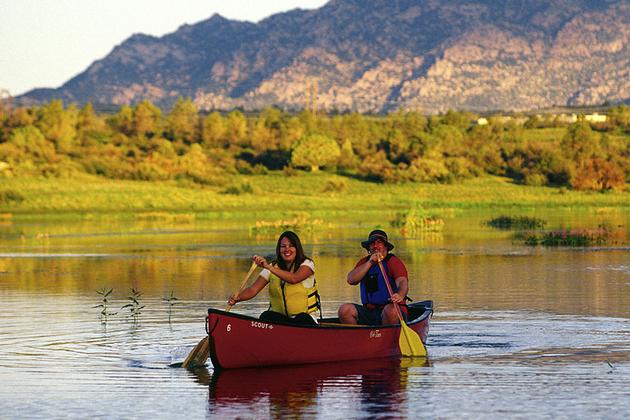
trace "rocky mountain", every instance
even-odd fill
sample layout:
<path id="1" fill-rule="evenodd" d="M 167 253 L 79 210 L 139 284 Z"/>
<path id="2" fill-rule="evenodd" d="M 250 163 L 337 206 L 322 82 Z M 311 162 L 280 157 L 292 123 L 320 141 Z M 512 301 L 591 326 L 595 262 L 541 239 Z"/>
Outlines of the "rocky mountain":
<path id="1" fill-rule="evenodd" d="M 184 25 L 174 32 L 159 38 L 136 34 L 118 46 L 108 55 L 57 89 L 40 89 L 29 92 L 21 99 L 38 101 L 61 98 L 68 102 L 106 104 L 131 104 L 147 99 L 162 106 L 169 106 L 180 96 L 192 98 L 200 109 L 258 109 L 271 104 L 292 110 L 315 105 L 318 109 L 367 112 L 384 112 L 401 108 L 433 113 L 449 109 L 486 110 L 528 110 L 556 105 L 590 105 L 621 102 L 630 98 L 630 1 L 624 0 L 332 0 L 318 10 L 296 10 L 272 16 L 255 24 L 229 20 L 217 15 L 193 25 Z"/>

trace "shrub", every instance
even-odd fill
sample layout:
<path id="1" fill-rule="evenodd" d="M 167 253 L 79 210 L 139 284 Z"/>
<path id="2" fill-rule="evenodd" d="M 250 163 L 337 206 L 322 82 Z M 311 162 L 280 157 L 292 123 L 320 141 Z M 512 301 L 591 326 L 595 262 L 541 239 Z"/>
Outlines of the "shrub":
<path id="1" fill-rule="evenodd" d="M 327 180 L 322 192 L 329 192 L 333 193 L 337 192 L 341 193 L 346 191 L 348 187 L 346 180 L 342 178 L 332 178 L 332 179 Z"/>
<path id="2" fill-rule="evenodd" d="M 25 198 L 20 192 L 13 190 L 2 190 L 4 191 L 0 191 L 0 204 L 4 204 L 19 203 L 24 202 Z"/>
<path id="3" fill-rule="evenodd" d="M 288 165 L 283 168 L 283 172 L 284 176 L 291 177 L 296 176 L 298 175 L 298 171 L 293 167 L 289 165 Z"/>
<path id="4" fill-rule="evenodd" d="M 240 185 L 233 185 L 229 186 L 222 191 L 220 192 L 223 194 L 241 195 L 242 194 L 253 194 L 255 191 L 254 187 L 249 183 L 244 183 Z"/>
<path id="5" fill-rule="evenodd" d="M 407 173 L 409 180 L 419 182 L 433 182 L 443 180 L 447 178 L 449 174 L 449 171 L 442 160 L 423 158 L 416 158 L 411 163 L 407 169 Z"/>
<path id="6" fill-rule="evenodd" d="M 592 190 L 596 191 L 617 190 L 623 190 L 625 187 L 625 179 L 623 170 L 614 163 L 596 157 L 595 159 L 588 161 L 577 169 L 575 176 L 571 179 L 571 184 L 574 189 L 581 190 Z"/>
<path id="7" fill-rule="evenodd" d="M 394 182 L 396 178 L 394 173 L 395 168 L 387 158 L 386 154 L 382 151 L 380 151 L 375 154 L 369 155 L 365 158 L 358 172 L 363 177 L 368 180 L 379 182 Z"/>

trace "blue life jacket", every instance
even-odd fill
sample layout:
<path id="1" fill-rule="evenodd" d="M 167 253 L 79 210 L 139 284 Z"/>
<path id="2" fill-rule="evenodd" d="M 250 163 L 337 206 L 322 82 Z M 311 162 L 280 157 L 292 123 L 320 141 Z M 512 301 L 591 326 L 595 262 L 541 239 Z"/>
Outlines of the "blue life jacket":
<path id="1" fill-rule="evenodd" d="M 387 289 L 383 275 L 378 264 L 373 264 L 360 282 L 361 303 L 363 304 L 386 305 L 390 300 L 390 295 Z M 391 276 L 387 266 L 387 262 L 394 254 L 388 254 L 382 262 L 383 267 L 388 276 L 393 293 L 398 291 L 395 281 Z"/>

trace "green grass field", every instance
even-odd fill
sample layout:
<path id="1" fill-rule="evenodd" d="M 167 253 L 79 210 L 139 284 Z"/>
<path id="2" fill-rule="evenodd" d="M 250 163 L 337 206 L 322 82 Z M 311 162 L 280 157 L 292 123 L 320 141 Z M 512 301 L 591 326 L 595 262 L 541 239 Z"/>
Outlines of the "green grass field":
<path id="1" fill-rule="evenodd" d="M 580 192 L 557 188 L 516 185 L 506 178 L 492 177 L 478 178 L 455 184 L 411 184 L 387 185 L 371 183 L 327 173 L 300 173 L 296 176 L 287 177 L 282 171 L 265 175 L 239 175 L 230 180 L 232 188 L 226 189 L 225 184 L 220 187 L 203 187 L 193 184 L 179 185 L 175 181 L 162 182 L 120 181 L 87 176 L 75 179 L 3 179 L 0 188 L 0 214 L 106 213 L 172 212 L 179 213 L 204 213 L 207 217 L 230 218 L 261 215 L 283 217 L 291 212 L 303 212 L 314 216 L 351 214 L 359 212 L 404 210 L 419 205 L 426 209 L 480 209 L 501 208 L 510 209 L 590 207 L 594 208 L 617 207 L 630 207 L 630 192 L 616 193 Z"/>

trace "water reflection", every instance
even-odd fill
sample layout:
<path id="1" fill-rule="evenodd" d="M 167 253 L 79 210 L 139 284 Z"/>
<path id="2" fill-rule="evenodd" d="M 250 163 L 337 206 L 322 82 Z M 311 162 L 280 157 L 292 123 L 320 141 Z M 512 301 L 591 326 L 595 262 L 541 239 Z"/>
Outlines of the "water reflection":
<path id="1" fill-rule="evenodd" d="M 428 342 L 432 367 L 407 365 L 407 360 L 382 360 L 327 365 L 217 372 L 205 369 L 193 373 L 168 367 L 174 360 L 182 361 L 204 333 L 203 318 L 208 307 L 225 308 L 225 299 L 238 288 L 254 254 L 274 252 L 276 237 L 253 237 L 241 221 L 198 220 L 181 224 L 104 218 L 69 223 L 52 219 L 14 218 L 11 224 L 0 225 L 0 296 L 3 308 L 0 324 L 0 417 L 81 418 L 174 418 L 186 413 L 188 417 L 254 418 L 281 417 L 351 418 L 424 416 L 441 418 L 504 417 L 617 418 L 630 411 L 627 387 L 630 380 L 630 278 L 629 249 L 618 246 L 580 249 L 529 247 L 513 242 L 509 233 L 489 229 L 481 223 L 497 213 L 449 218 L 442 235 L 405 238 L 393 230 L 397 254 L 408 263 L 413 299 L 431 298 L 437 303 Z M 341 302 L 358 300 L 358 290 L 347 286 L 345 275 L 362 251 L 359 244 L 373 220 L 304 235 L 308 254 L 316 260 L 325 316 L 333 316 Z M 548 220 L 550 229 L 592 227 L 605 222 L 623 226 L 630 237 L 630 212 L 592 214 L 556 212 L 538 215 Z M 136 324 L 120 308 L 127 303 L 131 286 L 143 292 L 144 309 Z M 95 290 L 113 288 L 109 305 L 117 313 L 102 325 L 97 304 L 102 300 Z M 269 306 L 266 295 L 236 308 L 239 313 L 256 316 Z M 179 299 L 172 309 L 165 300 L 171 295 Z"/>
<path id="2" fill-rule="evenodd" d="M 430 366 L 426 358 L 414 359 L 385 358 L 370 360 L 284 367 L 250 368 L 215 371 L 208 376 L 205 369 L 198 373 L 199 382 L 209 381 L 209 409 L 212 414 L 228 414 L 224 411 L 240 410 L 254 410 L 253 414 L 261 415 L 261 410 L 267 410 L 272 417 L 291 417 L 298 418 L 322 414 L 322 404 L 335 406 L 342 401 L 356 401 L 354 409 L 368 416 L 379 416 L 386 412 L 391 417 L 405 416 L 404 409 L 407 396 L 408 369 Z"/>

